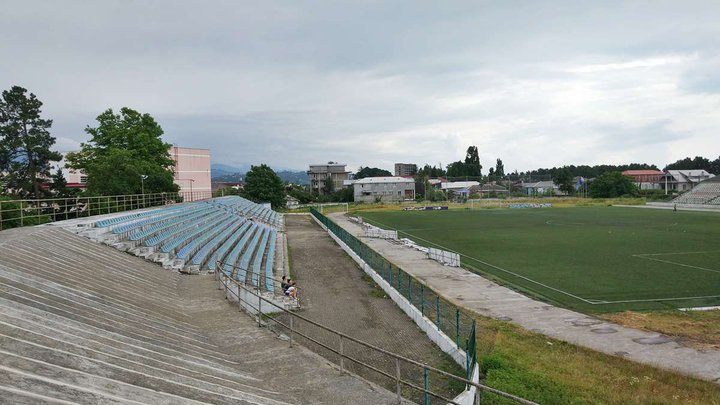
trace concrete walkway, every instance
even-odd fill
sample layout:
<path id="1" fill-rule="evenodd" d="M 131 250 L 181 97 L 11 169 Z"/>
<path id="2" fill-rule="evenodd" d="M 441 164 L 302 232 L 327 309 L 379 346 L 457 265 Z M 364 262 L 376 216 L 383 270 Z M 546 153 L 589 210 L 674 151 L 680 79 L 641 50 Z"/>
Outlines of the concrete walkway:
<path id="1" fill-rule="evenodd" d="M 454 304 L 476 312 L 481 315 L 510 321 L 527 329 L 554 338 L 609 354 L 619 356 L 642 363 L 720 383 L 720 351 L 700 351 L 683 346 L 665 336 L 617 325 L 576 312 L 537 301 L 461 268 L 447 267 L 427 258 L 424 253 L 380 239 L 365 238 L 361 226 L 352 222 L 342 213 L 329 214 L 331 219 L 389 260 L 425 283 Z"/>

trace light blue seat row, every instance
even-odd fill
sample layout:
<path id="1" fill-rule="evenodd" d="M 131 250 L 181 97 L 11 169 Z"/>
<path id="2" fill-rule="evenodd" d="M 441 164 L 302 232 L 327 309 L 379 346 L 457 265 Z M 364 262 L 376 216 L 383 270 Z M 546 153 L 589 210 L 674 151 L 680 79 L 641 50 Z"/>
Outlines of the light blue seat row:
<path id="1" fill-rule="evenodd" d="M 238 260 L 240 254 L 246 247 L 247 241 L 257 232 L 258 226 L 253 223 L 248 230 L 224 259 L 223 272 L 228 275 L 232 274 Z"/>
<path id="2" fill-rule="evenodd" d="M 117 224 L 111 228 L 114 234 L 121 234 L 131 232 L 137 228 L 143 227 L 160 221 L 172 219 L 175 216 L 188 213 L 203 208 L 199 205 L 194 205 L 189 207 L 181 207 L 170 209 L 157 210 L 154 215 L 147 218 L 147 215 L 142 218 Z"/>
<path id="3" fill-rule="evenodd" d="M 166 241 L 170 240 L 170 239 L 198 226 L 223 215 L 222 213 L 217 212 L 199 216 L 188 221 L 185 221 L 179 224 L 175 224 L 158 233 L 154 236 L 144 241 L 144 245 L 150 247 L 160 245 Z"/>
<path id="4" fill-rule="evenodd" d="M 97 221 L 95 227 L 103 228 L 104 227 L 115 226 L 123 223 L 140 219 L 150 216 L 155 216 L 163 213 L 187 209 L 188 205 L 182 204 L 184 205 L 175 205 L 163 207 L 157 207 L 154 209 L 138 213 L 135 213 Z"/>
<path id="5" fill-rule="evenodd" d="M 206 215 L 210 214 L 214 210 L 211 208 L 196 210 L 190 214 L 182 215 L 178 215 L 143 228 L 130 234 L 128 238 L 129 240 L 134 241 L 142 240 L 153 235 L 178 226 L 184 223 L 189 222 Z"/>
<path id="6" fill-rule="evenodd" d="M 244 283 L 246 279 L 246 274 L 250 267 L 250 261 L 258 243 L 261 236 L 266 228 L 257 226 L 259 227 L 253 238 L 247 247 L 245 248 L 239 264 L 237 265 L 238 270 L 236 274 L 236 280 Z"/>
<path id="7" fill-rule="evenodd" d="M 202 266 L 211 254 L 212 253 L 218 251 L 227 241 L 232 239 L 232 235 L 242 226 L 247 224 L 244 218 L 237 217 L 241 220 L 228 227 L 203 246 L 200 249 L 197 253 L 195 253 L 191 261 L 193 265 Z M 212 263 L 212 269 L 215 269 L 215 263 Z M 208 262 L 208 267 L 211 265 Z"/>
<path id="8" fill-rule="evenodd" d="M 226 241 L 212 256 L 208 264 L 208 270 L 215 270 L 217 267 L 217 262 L 224 259 L 227 253 L 236 243 L 240 239 L 244 236 L 253 225 L 250 221 L 246 221 L 240 229 L 239 229 L 229 238 Z"/>
<path id="9" fill-rule="evenodd" d="M 182 248 L 176 255 L 177 258 L 184 259 L 191 256 L 203 246 L 220 234 L 229 229 L 235 229 L 234 225 L 242 221 L 241 217 L 233 216 L 228 218 L 227 218 L 215 226 L 208 232 L 193 240 Z"/>
<path id="10" fill-rule="evenodd" d="M 270 292 L 274 292 L 273 273 L 273 267 L 277 234 L 277 230 L 272 230 L 270 234 L 269 241 L 269 245 L 266 262 L 265 263 L 265 289 Z"/>
<path id="11" fill-rule="evenodd" d="M 252 285 L 258 286 L 258 279 L 260 275 L 262 261 L 265 251 L 267 245 L 268 239 L 270 232 L 270 228 L 264 228 L 262 237 L 255 253 L 254 258 L 252 262 L 252 276 L 251 274 Z"/>
<path id="12" fill-rule="evenodd" d="M 179 231 L 175 236 L 171 238 L 160 247 L 160 251 L 164 253 L 169 253 L 182 246 L 186 245 L 194 238 L 198 237 L 204 233 L 210 231 L 224 221 L 226 217 L 225 213 L 218 212 L 206 220 L 198 220 L 201 222 L 192 227 L 189 228 L 184 231 Z"/>

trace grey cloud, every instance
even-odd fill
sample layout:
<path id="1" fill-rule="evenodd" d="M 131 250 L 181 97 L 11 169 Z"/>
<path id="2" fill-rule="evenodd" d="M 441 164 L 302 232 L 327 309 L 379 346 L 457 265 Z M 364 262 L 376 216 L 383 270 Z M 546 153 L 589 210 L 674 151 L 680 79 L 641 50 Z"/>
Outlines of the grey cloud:
<path id="1" fill-rule="evenodd" d="M 0 88 L 23 84 L 45 101 L 45 113 L 56 121 L 52 133 L 68 148 L 86 139 L 83 130 L 101 111 L 126 105 L 154 115 L 166 131 L 166 141 L 186 146 L 210 147 L 214 161 L 233 164 L 266 162 L 274 165 L 302 169 L 309 163 L 340 159 L 354 167 L 372 165 L 389 168 L 395 160 L 445 164 L 463 157 L 468 144 L 478 144 L 485 167 L 501 156 L 509 169 L 633 160 L 660 164 L 683 157 L 673 154 L 720 148 L 714 129 L 720 126 L 717 71 L 720 48 L 720 3 L 713 1 L 606 2 L 528 1 L 387 2 L 281 1 L 276 2 L 198 1 L 17 1 L 5 1 L 0 20 L 0 53 Z M 674 64 L 581 73 L 582 67 L 617 64 L 631 66 L 657 57 L 682 60 Z"/>

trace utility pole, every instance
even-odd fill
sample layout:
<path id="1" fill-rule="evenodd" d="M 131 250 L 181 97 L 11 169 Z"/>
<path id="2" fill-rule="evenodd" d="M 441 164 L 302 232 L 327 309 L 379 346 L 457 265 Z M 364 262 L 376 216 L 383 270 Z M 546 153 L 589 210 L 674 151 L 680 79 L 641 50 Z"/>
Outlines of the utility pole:
<path id="1" fill-rule="evenodd" d="M 144 184 L 144 180 L 149 176 L 145 175 L 141 175 L 141 191 L 143 198 L 143 207 L 145 207 L 145 199 Z"/>

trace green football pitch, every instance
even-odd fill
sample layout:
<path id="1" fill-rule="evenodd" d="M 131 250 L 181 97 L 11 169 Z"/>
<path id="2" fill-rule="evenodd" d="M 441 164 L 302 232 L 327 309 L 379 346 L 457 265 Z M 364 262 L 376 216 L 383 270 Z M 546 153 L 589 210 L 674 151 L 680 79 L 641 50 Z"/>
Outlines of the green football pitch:
<path id="1" fill-rule="evenodd" d="M 400 237 L 410 238 L 419 244 L 457 252 L 461 255 L 462 266 L 513 288 L 544 300 L 587 312 L 607 312 L 631 309 L 638 310 L 676 308 L 720 305 L 720 214 L 715 213 L 610 207 L 578 207 L 574 208 L 500 209 L 433 211 L 390 211 L 360 213 L 366 221 L 386 229 L 398 229 Z"/>

